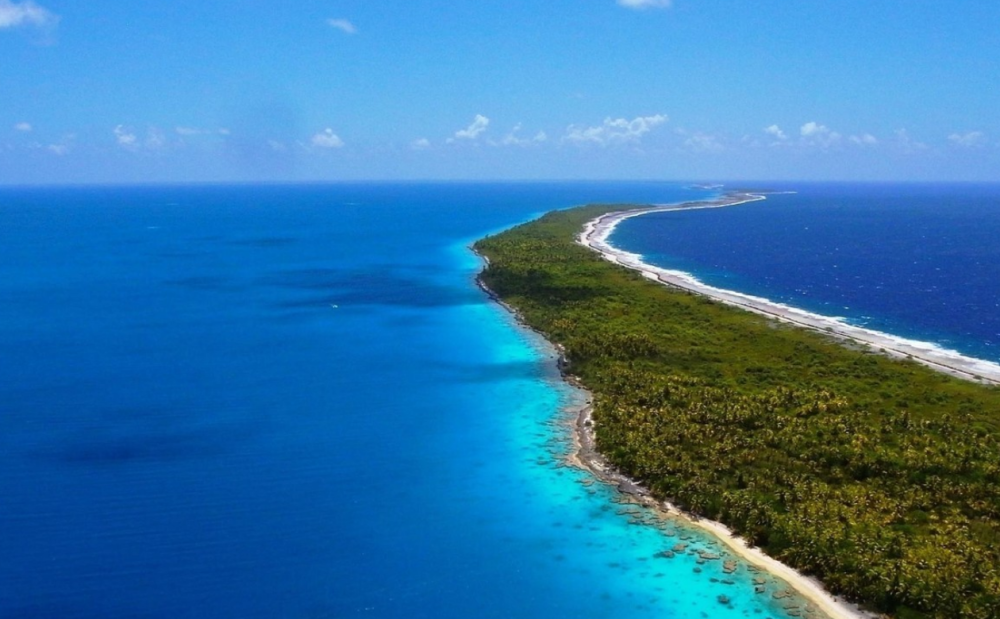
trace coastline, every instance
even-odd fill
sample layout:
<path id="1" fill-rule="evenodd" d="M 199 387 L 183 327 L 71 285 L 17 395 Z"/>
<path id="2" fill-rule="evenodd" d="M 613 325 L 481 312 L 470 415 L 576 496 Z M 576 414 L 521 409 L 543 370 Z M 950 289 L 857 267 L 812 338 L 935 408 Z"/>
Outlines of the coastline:
<path id="1" fill-rule="evenodd" d="M 698 517 L 679 508 L 668 501 L 656 501 L 641 484 L 621 473 L 608 463 L 596 448 L 591 406 L 588 402 L 576 411 L 573 433 L 576 451 L 570 459 L 570 463 L 589 472 L 602 481 L 617 488 L 620 493 L 627 495 L 637 503 L 706 533 L 720 541 L 725 548 L 738 558 L 783 582 L 799 596 L 830 619 L 876 619 L 881 616 L 863 609 L 859 606 L 835 597 L 815 578 L 808 576 L 769 556 L 759 549 L 750 545 L 722 523 Z M 589 392 L 564 371 L 564 379 L 576 388 Z M 560 369 L 566 368 L 565 363 L 561 359 Z"/>
<path id="2" fill-rule="evenodd" d="M 707 285 L 688 273 L 666 269 L 645 263 L 639 255 L 621 250 L 611 245 L 608 239 L 621 221 L 650 213 L 728 207 L 767 199 L 765 194 L 743 193 L 730 193 L 712 201 L 650 206 L 608 213 L 588 222 L 578 238 L 578 243 L 595 251 L 609 261 L 637 271 L 650 280 L 696 294 L 782 322 L 819 332 L 844 342 L 870 348 L 874 352 L 901 359 L 910 359 L 945 374 L 983 384 L 1000 385 L 1000 364 L 978 359 L 922 341 L 912 340 L 849 324 L 840 319 L 816 314 L 766 299 Z"/>
<path id="3" fill-rule="evenodd" d="M 562 379 L 582 394 L 578 399 L 583 404 L 569 405 L 564 409 L 574 444 L 573 452 L 567 458 L 569 464 L 588 472 L 600 481 L 616 489 L 622 496 L 663 516 L 700 530 L 718 541 L 735 556 L 783 583 L 803 600 L 817 609 L 828 619 L 876 619 L 881 616 L 867 611 L 858 606 L 836 598 L 824 588 L 821 582 L 797 571 L 751 546 L 722 523 L 705 519 L 684 511 L 668 501 L 656 501 L 641 484 L 616 470 L 597 449 L 592 416 L 592 394 L 572 375 L 562 347 L 526 323 L 518 310 L 504 301 L 482 281 L 481 274 L 475 277 L 476 285 L 493 301 L 510 313 L 519 325 L 539 335 L 552 346 L 557 354 L 556 365 Z M 638 210 L 633 216 L 649 212 L 682 208 L 717 208 L 765 198 L 760 197 L 740 201 L 697 206 L 658 206 Z M 488 258 L 472 249 L 485 265 L 489 264 Z"/>

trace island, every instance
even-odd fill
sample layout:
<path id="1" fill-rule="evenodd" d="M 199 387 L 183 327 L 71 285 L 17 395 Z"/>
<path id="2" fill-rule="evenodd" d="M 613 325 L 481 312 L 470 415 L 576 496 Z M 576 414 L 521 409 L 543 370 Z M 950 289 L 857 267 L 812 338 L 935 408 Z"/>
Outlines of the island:
<path id="1" fill-rule="evenodd" d="M 583 463 L 600 475 L 666 509 L 675 508 L 726 537 L 731 533 L 770 560 L 773 572 L 785 565 L 820 581 L 828 592 L 855 601 L 870 611 L 901 619 L 1000 617 L 1000 393 L 990 365 L 924 354 L 919 346 L 879 340 L 841 328 L 842 323 L 812 323 L 789 309 L 721 297 L 608 246 L 607 233 L 614 221 L 654 210 L 723 207 L 763 198 L 760 194 L 734 193 L 713 201 L 660 206 L 600 205 L 558 211 L 477 242 L 474 249 L 487 260 L 479 282 L 526 325 L 540 332 L 561 351 L 564 375 L 591 395 L 576 424 Z M 789 581 L 802 590 L 812 586 L 789 569 Z M 830 616 L 849 616 L 848 610 L 826 606 Z"/>

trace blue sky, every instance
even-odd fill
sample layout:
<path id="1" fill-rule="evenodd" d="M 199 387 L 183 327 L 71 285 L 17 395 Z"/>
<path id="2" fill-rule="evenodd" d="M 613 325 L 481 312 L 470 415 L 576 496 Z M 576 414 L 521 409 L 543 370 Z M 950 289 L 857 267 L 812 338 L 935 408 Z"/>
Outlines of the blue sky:
<path id="1" fill-rule="evenodd" d="M 0 0 L 0 184 L 45 183 L 415 179 L 1000 180 L 1000 3 L 864 0 L 792 3 L 787 0 L 530 0 L 459 2 L 452 0 L 294 0 L 264 3 L 217 1 Z"/>

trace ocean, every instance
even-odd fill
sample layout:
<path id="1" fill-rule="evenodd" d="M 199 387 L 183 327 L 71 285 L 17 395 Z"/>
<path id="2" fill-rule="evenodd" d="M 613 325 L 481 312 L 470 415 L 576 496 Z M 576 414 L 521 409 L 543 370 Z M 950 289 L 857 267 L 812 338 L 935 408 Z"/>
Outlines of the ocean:
<path id="1" fill-rule="evenodd" d="M 566 409 L 581 397 L 559 380 L 550 346 L 520 326 L 474 285 L 480 262 L 467 248 L 472 241 L 547 211 L 588 202 L 673 202 L 710 196 L 672 183 L 387 184 L 0 188 L 0 619 L 385 618 L 675 618 L 786 616 L 770 595 L 755 595 L 746 568 L 725 583 L 719 565 L 697 566 L 695 556 L 659 557 L 682 536 L 694 548 L 718 548 L 715 541 L 620 502 L 617 492 L 564 463 L 570 448 Z M 725 216 L 752 213 L 733 207 Z"/>
<path id="2" fill-rule="evenodd" d="M 783 184 L 766 185 L 767 190 L 795 192 L 769 194 L 768 199 L 727 208 L 654 213 L 623 221 L 608 239 L 615 247 L 642 255 L 646 263 L 689 273 L 708 285 L 761 297 L 899 337 L 926 342 L 979 359 L 1000 362 L 1000 198 L 1000 184 Z"/>

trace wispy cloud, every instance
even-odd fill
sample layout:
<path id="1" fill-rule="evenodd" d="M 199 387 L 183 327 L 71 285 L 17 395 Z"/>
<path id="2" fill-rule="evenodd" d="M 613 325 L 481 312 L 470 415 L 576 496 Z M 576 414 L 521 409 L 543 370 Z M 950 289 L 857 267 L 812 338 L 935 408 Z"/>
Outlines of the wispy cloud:
<path id="1" fill-rule="evenodd" d="M 131 128 L 124 125 L 117 125 L 112 131 L 118 146 L 125 150 L 132 152 L 150 152 L 163 151 L 184 143 L 176 140 L 171 140 L 167 133 L 155 126 L 151 126 L 146 129 L 145 138 L 140 137 L 140 133 Z"/>
<path id="2" fill-rule="evenodd" d="M 13 126 L 14 130 L 25 133 L 33 131 L 33 126 L 27 122 L 20 122 Z"/>
<path id="3" fill-rule="evenodd" d="M 539 131 L 532 137 L 521 137 L 522 124 L 518 123 L 513 127 L 511 131 L 507 134 L 498 142 L 490 141 L 490 144 L 494 146 L 527 146 L 541 143 L 547 141 L 548 137 L 544 131 Z"/>
<path id="4" fill-rule="evenodd" d="M 332 18 L 325 21 L 328 25 L 347 34 L 353 35 L 357 33 L 357 28 L 351 21 L 341 18 Z"/>
<path id="5" fill-rule="evenodd" d="M 227 135 L 229 130 L 221 129 L 209 129 L 185 126 L 175 126 L 175 131 L 178 135 L 186 137 L 208 135 Z"/>
<path id="6" fill-rule="evenodd" d="M 345 145 L 342 139 L 333 132 L 331 128 L 327 128 L 323 131 L 316 134 L 311 138 L 311 142 L 314 146 L 327 149 L 334 149 L 343 147 Z"/>
<path id="7" fill-rule="evenodd" d="M 113 130 L 117 144 L 127 150 L 136 150 L 138 147 L 138 139 L 135 133 L 123 125 L 117 125 Z"/>
<path id="8" fill-rule="evenodd" d="M 426 138 L 418 138 L 420 139 L 413 140 L 410 144 L 410 148 L 413 150 L 426 150 L 431 148 L 431 142 Z"/>
<path id="9" fill-rule="evenodd" d="M 776 123 L 763 129 L 764 133 L 772 137 L 772 141 L 767 145 L 771 147 L 797 147 L 827 149 L 843 144 L 848 143 L 863 147 L 873 147 L 879 145 L 879 140 L 869 133 L 861 133 L 847 137 L 818 122 L 813 121 L 803 124 L 799 129 L 799 140 L 795 141 Z"/>
<path id="10" fill-rule="evenodd" d="M 454 134 L 454 138 L 448 141 L 461 140 L 474 140 L 489 127 L 490 119 L 478 113 L 471 124 L 466 128 L 458 131 Z"/>
<path id="11" fill-rule="evenodd" d="M 168 146 L 168 139 L 165 133 L 161 129 L 154 127 L 150 127 L 147 132 L 145 143 L 146 148 L 153 150 L 159 150 Z"/>
<path id="12" fill-rule="evenodd" d="M 684 141 L 684 146 L 687 150 L 698 153 L 718 153 L 726 150 L 725 146 L 721 143 L 718 137 L 710 134 L 698 132 L 692 135 Z"/>
<path id="13" fill-rule="evenodd" d="M 840 134 L 817 122 L 807 122 L 800 129 L 800 134 L 804 143 L 823 148 L 828 148 L 839 143 L 842 137 Z"/>
<path id="14" fill-rule="evenodd" d="M 617 0 L 618 5 L 631 9 L 639 9 L 639 10 L 651 8 L 666 8 L 672 5 L 671 0 Z"/>
<path id="15" fill-rule="evenodd" d="M 955 133 L 948 136 L 949 141 L 956 146 L 967 148 L 972 148 L 984 146 L 987 141 L 985 134 L 979 131 L 972 131 L 964 133 Z"/>
<path id="16" fill-rule="evenodd" d="M 58 16 L 29 0 L 24 2 L 17 3 L 10 0 L 0 0 L 0 29 L 5 29 L 28 25 L 40 27 L 54 26 L 58 21 Z"/>
<path id="17" fill-rule="evenodd" d="M 868 133 L 850 136 L 849 140 L 854 144 L 866 147 L 870 147 L 878 145 L 878 139 L 874 136 Z"/>
<path id="18" fill-rule="evenodd" d="M 61 140 L 58 142 L 46 145 L 47 146 L 36 145 L 35 148 L 43 148 L 47 151 L 55 155 L 60 157 L 68 155 L 72 150 L 76 139 L 76 135 L 72 133 L 63 136 Z"/>
<path id="19" fill-rule="evenodd" d="M 591 144 L 606 145 L 640 142 L 642 136 L 668 121 L 668 117 L 663 114 L 643 117 L 636 117 L 630 121 L 623 118 L 616 119 L 606 118 L 601 126 L 583 127 L 572 125 L 568 127 L 563 140 L 578 144 Z"/>
<path id="20" fill-rule="evenodd" d="M 906 129 L 899 129 L 894 132 L 894 144 L 896 148 L 905 154 L 916 154 L 925 152 L 931 150 L 928 145 L 910 136 Z"/>

